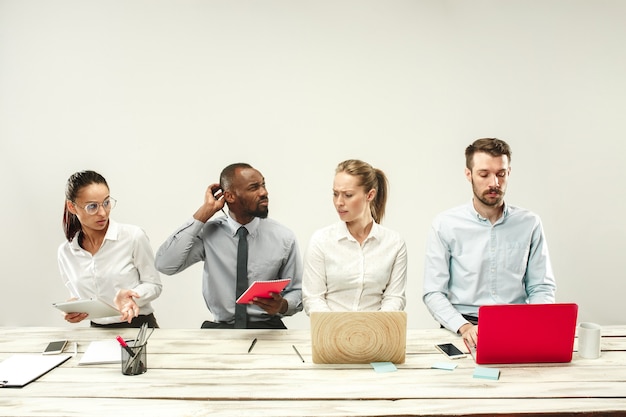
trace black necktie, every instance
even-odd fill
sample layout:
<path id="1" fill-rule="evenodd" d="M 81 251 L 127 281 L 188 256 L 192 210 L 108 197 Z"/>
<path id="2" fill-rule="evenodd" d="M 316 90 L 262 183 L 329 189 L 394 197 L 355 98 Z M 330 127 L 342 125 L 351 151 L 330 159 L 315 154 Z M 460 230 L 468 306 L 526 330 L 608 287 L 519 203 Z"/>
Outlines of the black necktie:
<path id="1" fill-rule="evenodd" d="M 237 300 L 248 287 L 247 269 L 248 255 L 248 249 L 247 236 L 248 232 L 246 228 L 242 226 L 238 229 L 237 234 L 239 239 L 238 243 L 237 262 L 237 273 L 236 296 Z M 235 321 L 234 328 L 247 328 L 247 304 L 236 304 L 235 313 Z"/>

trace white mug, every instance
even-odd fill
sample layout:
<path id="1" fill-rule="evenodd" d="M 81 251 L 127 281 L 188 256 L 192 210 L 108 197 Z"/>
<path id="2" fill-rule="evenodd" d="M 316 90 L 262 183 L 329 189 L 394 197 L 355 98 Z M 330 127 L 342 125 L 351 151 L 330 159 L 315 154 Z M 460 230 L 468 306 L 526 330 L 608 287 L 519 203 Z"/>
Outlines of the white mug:
<path id="1" fill-rule="evenodd" d="M 590 359 L 597 359 L 600 355 L 601 328 L 598 324 L 587 322 L 579 323 L 578 332 L 578 353 L 580 357 Z"/>

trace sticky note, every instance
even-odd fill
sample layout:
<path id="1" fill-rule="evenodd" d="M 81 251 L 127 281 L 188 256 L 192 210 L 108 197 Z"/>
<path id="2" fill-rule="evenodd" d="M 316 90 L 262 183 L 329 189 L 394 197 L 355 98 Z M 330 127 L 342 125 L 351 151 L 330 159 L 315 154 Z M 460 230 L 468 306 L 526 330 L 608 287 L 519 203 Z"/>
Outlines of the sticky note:
<path id="1" fill-rule="evenodd" d="M 396 366 L 391 362 L 372 362 L 371 365 L 377 373 L 393 372 L 397 370 Z"/>
<path id="2" fill-rule="evenodd" d="M 431 366 L 431 368 L 438 369 L 453 371 L 457 366 L 457 364 L 446 362 L 437 362 Z"/>
<path id="3" fill-rule="evenodd" d="M 494 380 L 498 380 L 500 372 L 499 369 L 493 368 L 480 367 L 476 367 L 474 371 L 473 376 L 474 378 L 478 378 Z"/>

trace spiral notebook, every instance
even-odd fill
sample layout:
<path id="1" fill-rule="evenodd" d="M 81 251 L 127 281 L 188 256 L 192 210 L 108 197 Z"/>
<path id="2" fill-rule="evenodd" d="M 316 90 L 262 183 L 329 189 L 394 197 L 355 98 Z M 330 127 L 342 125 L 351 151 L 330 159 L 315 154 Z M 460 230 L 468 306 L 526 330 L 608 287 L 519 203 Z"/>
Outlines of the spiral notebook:
<path id="1" fill-rule="evenodd" d="M 278 294 L 290 283 L 291 279 L 278 279 L 276 280 L 266 280 L 254 281 L 248 288 L 235 302 L 239 304 L 249 304 L 255 297 L 264 298 L 271 298 L 270 293 L 276 293 Z"/>

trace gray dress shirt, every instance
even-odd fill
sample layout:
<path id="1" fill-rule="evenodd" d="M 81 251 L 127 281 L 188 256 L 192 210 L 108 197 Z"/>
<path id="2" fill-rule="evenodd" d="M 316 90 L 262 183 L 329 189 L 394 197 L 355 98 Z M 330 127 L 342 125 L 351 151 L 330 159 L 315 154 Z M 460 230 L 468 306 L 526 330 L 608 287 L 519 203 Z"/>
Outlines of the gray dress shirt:
<path id="1" fill-rule="evenodd" d="M 170 236 L 157 251 L 155 263 L 158 270 L 167 275 L 173 275 L 200 261 L 204 261 L 202 290 L 206 304 L 216 321 L 232 323 L 234 321 L 236 285 L 236 266 L 238 238 L 236 232 L 240 225 L 229 217 L 219 217 L 204 223 L 192 218 Z M 288 302 L 288 310 L 284 315 L 292 315 L 302 310 L 302 293 L 301 289 L 302 271 L 302 263 L 295 235 L 292 231 L 274 220 L 256 218 L 245 226 L 248 230 L 248 282 L 291 278 L 291 282 L 285 289 L 282 295 Z M 260 307 L 249 305 L 248 316 L 251 321 L 267 320 L 270 316 Z"/>

